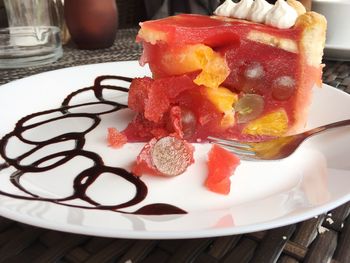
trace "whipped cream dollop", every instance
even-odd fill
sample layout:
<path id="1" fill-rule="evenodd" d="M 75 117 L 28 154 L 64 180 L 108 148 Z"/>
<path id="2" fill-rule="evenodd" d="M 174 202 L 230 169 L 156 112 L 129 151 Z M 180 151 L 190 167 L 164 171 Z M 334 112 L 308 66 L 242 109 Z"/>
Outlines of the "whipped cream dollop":
<path id="1" fill-rule="evenodd" d="M 266 15 L 273 7 L 273 5 L 269 4 L 267 1 L 263 0 L 255 0 L 251 8 L 250 9 L 248 16 L 248 20 L 259 23 L 264 23 L 265 21 Z"/>
<path id="2" fill-rule="evenodd" d="M 247 19 L 248 17 L 248 13 L 249 13 L 251 8 L 253 4 L 253 0 L 241 0 L 240 2 L 236 4 L 234 8 L 231 12 L 231 16 L 235 18 L 242 19 Z"/>
<path id="3" fill-rule="evenodd" d="M 283 0 L 278 0 L 275 4 L 274 6 L 266 15 L 265 23 L 272 26 L 280 28 L 288 28 L 292 27 L 295 23 L 298 16 L 296 10 Z"/>
<path id="4" fill-rule="evenodd" d="M 219 6 L 218 7 L 214 12 L 215 15 L 220 16 L 230 17 L 231 15 L 231 11 L 235 9 L 233 8 L 237 5 L 231 0 L 225 0 L 225 2 L 224 2 Z"/>
<path id="5" fill-rule="evenodd" d="M 238 3 L 235 3 L 231 0 L 225 0 L 225 2 L 218 7 L 214 12 L 215 15 L 247 20 L 259 23 L 263 23 L 271 26 L 279 28 L 284 29 L 292 27 L 295 23 L 298 16 L 297 11 L 284 0 L 277 0 L 275 5 L 271 5 L 265 0 L 242 0 Z"/>

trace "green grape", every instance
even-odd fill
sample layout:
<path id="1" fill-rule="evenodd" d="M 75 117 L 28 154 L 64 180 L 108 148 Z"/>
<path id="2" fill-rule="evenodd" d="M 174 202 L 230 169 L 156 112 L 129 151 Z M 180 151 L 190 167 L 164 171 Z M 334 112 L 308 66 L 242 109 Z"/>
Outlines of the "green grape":
<path id="1" fill-rule="evenodd" d="M 238 100 L 234 107 L 235 111 L 236 111 L 237 121 L 239 123 L 246 123 L 259 117 L 263 111 L 264 107 L 264 99 L 262 96 L 255 94 L 246 94 Z"/>
<path id="2" fill-rule="evenodd" d="M 272 97 L 275 99 L 281 101 L 288 100 L 293 94 L 295 90 L 295 83 L 294 79 L 288 76 L 283 76 L 278 78 L 273 82 L 271 89 L 272 95 Z"/>

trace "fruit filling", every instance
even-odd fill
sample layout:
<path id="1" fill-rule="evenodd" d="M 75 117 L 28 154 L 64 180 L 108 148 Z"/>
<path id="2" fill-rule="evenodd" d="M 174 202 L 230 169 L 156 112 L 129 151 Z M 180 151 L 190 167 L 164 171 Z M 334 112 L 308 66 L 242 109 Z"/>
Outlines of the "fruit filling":
<path id="1" fill-rule="evenodd" d="M 228 18 L 197 15 L 181 15 L 142 23 L 137 39 L 143 46 L 144 51 L 140 60 L 141 64 L 148 64 L 152 73 L 152 78 L 137 78 L 132 82 L 129 95 L 129 107 L 138 114 L 124 132 L 129 141 L 142 141 L 149 140 L 155 136 L 163 136 L 173 134 L 190 141 L 204 140 L 209 135 L 242 140 L 257 141 L 296 132 L 304 127 L 307 115 L 307 108 L 310 103 L 312 87 L 320 82 L 322 68 L 319 60 L 314 58 L 304 41 L 313 31 L 305 24 L 316 24 L 321 18 L 311 12 L 299 16 L 294 27 L 287 29 L 281 29 L 262 24 Z"/>

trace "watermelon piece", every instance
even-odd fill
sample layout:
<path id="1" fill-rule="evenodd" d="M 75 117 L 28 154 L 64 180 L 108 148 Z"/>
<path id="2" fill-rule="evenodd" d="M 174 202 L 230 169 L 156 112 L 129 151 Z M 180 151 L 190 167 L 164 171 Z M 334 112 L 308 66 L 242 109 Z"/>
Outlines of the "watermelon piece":
<path id="1" fill-rule="evenodd" d="M 214 144 L 208 154 L 208 160 L 207 164 L 208 168 L 208 174 L 207 178 L 205 182 L 205 186 L 211 191 L 224 195 L 228 195 L 230 191 L 231 182 L 230 181 L 230 177 L 234 172 L 240 163 L 240 159 L 234 154 L 217 145 Z"/>
<path id="2" fill-rule="evenodd" d="M 171 104 L 178 95 L 184 91 L 192 88 L 197 87 L 189 76 L 184 75 L 177 77 L 171 77 L 154 80 L 148 77 L 140 78 L 136 78 L 132 81 L 129 92 L 128 103 L 128 107 L 138 113 L 143 113 L 145 119 L 155 123 L 159 123 L 164 115 L 170 108 Z"/>
<path id="3" fill-rule="evenodd" d="M 153 82 L 152 78 L 147 77 L 143 77 L 145 78 L 134 78 L 130 86 L 129 90 L 128 103 L 128 107 L 134 111 L 140 113 L 144 111 L 145 109 L 145 104 L 148 98 L 148 94 L 150 89 Z"/>
<path id="4" fill-rule="evenodd" d="M 116 148 L 120 148 L 125 144 L 127 143 L 127 137 L 123 134 L 119 132 L 116 128 L 114 128 L 110 127 L 112 128 L 108 128 L 108 132 L 107 137 L 108 145 L 111 147 Z"/>

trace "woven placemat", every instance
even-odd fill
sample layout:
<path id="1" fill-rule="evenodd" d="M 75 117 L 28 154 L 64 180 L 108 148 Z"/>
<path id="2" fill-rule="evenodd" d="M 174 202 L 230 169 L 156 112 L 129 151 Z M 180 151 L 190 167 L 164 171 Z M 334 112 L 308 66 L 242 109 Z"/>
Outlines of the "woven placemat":
<path id="1" fill-rule="evenodd" d="M 48 230 L 27 225 L 0 217 L 0 262 L 40 262 L 44 263 L 51 262 L 68 262 L 72 263 L 89 262 L 172 262 L 199 262 L 208 263 L 221 262 L 234 263 L 255 262 L 259 263 L 270 262 L 294 263 L 301 262 L 307 263 L 311 262 L 322 263 L 346 263 L 350 262 L 350 202 L 330 212 L 300 223 L 274 229 L 241 235 L 226 236 L 214 238 L 162 240 L 136 240 L 95 237 Z"/>
<path id="2" fill-rule="evenodd" d="M 342 90 L 348 93 L 350 93 L 350 62 L 346 62 L 334 61 L 327 60 L 323 62 L 327 65 L 326 66 L 323 72 L 323 82 L 330 85 Z"/>
<path id="3" fill-rule="evenodd" d="M 47 71 L 63 68 L 81 65 L 101 63 L 107 62 L 120 61 L 137 60 L 140 56 L 142 49 L 141 45 L 135 42 L 135 38 L 138 28 L 132 28 L 130 29 L 122 29 L 118 30 L 114 44 L 112 47 L 106 49 L 90 50 L 83 50 L 77 49 L 73 43 L 71 42 L 64 46 L 64 50 L 62 58 L 52 64 L 34 67 L 3 70 L 0 69 L 0 85 L 16 79 Z"/>
<path id="4" fill-rule="evenodd" d="M 118 239 L 97 237 L 60 232 L 31 226 L 0 217 L 0 262 L 69 262 L 73 263 L 84 262 L 201 262 L 240 262 L 279 262 L 283 263 L 314 262 L 350 263 L 350 202 L 327 213 L 300 223 L 274 229 L 241 235 L 237 235 L 213 238 L 164 240 L 140 240 Z M 77 49 L 71 44 L 64 47 L 64 55 L 59 61 L 47 66 L 22 69 L 0 70 L 0 84 L 27 76 L 46 71 L 78 65 L 138 59 L 141 53 L 141 48 L 134 40 L 137 29 L 124 29 L 118 31 L 115 44 L 109 49 L 90 51 Z M 350 63 L 343 62 L 325 61 L 324 82 L 350 93 Z"/>

